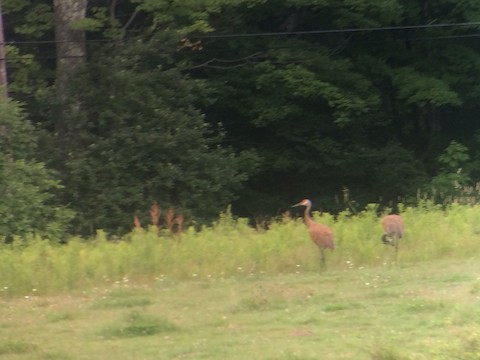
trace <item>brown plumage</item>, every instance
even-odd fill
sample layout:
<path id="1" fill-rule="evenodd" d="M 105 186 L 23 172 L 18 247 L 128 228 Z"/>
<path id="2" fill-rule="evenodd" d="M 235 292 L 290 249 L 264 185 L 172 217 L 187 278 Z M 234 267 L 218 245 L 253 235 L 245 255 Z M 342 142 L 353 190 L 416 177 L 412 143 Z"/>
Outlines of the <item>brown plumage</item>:
<path id="1" fill-rule="evenodd" d="M 304 219 L 306 225 L 310 236 L 313 242 L 317 245 L 320 250 L 321 254 L 321 258 L 322 264 L 325 264 L 325 260 L 324 249 L 334 249 L 334 239 L 333 234 L 330 228 L 323 224 L 317 223 L 311 218 L 310 213 L 311 208 L 312 204 L 310 200 L 305 199 L 291 207 L 305 206 Z"/>
<path id="2" fill-rule="evenodd" d="M 395 247 L 396 251 L 398 251 L 398 240 L 403 237 L 404 230 L 403 219 L 398 215 L 391 214 L 393 215 L 388 215 L 384 216 L 381 220 L 381 224 L 383 228 L 384 232 L 381 238 L 384 244 L 391 245 Z"/>

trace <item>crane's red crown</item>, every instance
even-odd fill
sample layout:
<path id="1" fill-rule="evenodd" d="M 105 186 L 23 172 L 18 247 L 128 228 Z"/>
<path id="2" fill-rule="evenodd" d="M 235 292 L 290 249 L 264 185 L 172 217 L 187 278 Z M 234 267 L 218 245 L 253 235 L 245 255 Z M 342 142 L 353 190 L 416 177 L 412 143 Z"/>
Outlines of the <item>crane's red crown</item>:
<path id="1" fill-rule="evenodd" d="M 305 199 L 296 204 L 291 207 L 302 206 L 307 206 L 311 205 L 311 201 L 307 199 Z"/>

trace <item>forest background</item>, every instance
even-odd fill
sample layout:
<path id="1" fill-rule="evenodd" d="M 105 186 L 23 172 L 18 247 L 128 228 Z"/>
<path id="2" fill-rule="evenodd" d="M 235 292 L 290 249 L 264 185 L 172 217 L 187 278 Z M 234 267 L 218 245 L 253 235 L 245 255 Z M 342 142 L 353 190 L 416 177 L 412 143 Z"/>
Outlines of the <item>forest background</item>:
<path id="1" fill-rule="evenodd" d="M 342 0 L 128 0 L 57 0 L 51 1 L 5 0 L 1 1 L 6 65 L 8 78 L 7 101 L 0 101 L 0 234 L 5 237 L 35 232 L 54 239 L 67 234 L 90 235 L 100 228 L 115 235 L 130 231 L 134 215 L 143 224 L 149 222 L 149 206 L 156 201 L 164 212 L 171 207 L 189 223 L 206 224 L 231 205 L 233 214 L 257 220 L 277 216 L 299 199 L 310 196 L 318 210 L 334 213 L 348 208 L 355 213 L 371 202 L 392 208 L 398 203 L 411 204 L 425 197 L 436 202 L 475 202 L 478 194 L 477 180 L 480 176 L 480 42 L 480 2 L 473 0 Z"/>

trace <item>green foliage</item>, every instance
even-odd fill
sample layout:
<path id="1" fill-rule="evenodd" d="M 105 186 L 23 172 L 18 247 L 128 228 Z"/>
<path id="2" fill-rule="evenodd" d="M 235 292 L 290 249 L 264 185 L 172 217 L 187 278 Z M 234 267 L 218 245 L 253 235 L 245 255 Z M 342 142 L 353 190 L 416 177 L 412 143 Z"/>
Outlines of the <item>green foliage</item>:
<path id="1" fill-rule="evenodd" d="M 7 56 L 9 60 L 8 68 L 9 72 L 9 77 L 8 92 L 16 94 L 25 94 L 32 95 L 37 93 L 41 88 L 46 86 L 45 74 L 42 74 L 42 68 L 35 60 L 33 55 L 29 54 L 22 54 L 18 48 L 9 44 L 6 48 Z"/>
<path id="2" fill-rule="evenodd" d="M 270 207 L 270 212 L 279 206 L 275 198 L 279 192 L 291 197 L 303 197 L 305 192 L 328 199 L 327 207 L 334 209 L 330 199 L 344 186 L 362 194 L 362 204 L 382 198 L 386 201 L 397 201 L 398 197 L 412 197 L 428 180 L 428 175 L 436 172 L 439 147 L 436 142 L 448 142 L 452 133 L 461 131 L 459 120 L 475 129 L 475 119 L 466 108 L 478 104 L 478 86 L 471 81 L 479 76 L 478 52 L 468 41 L 444 40 L 433 42 L 422 38 L 468 34 L 470 29 L 434 29 L 325 34 L 217 39 L 204 46 L 205 52 L 189 56 L 203 71 L 194 70 L 195 75 L 204 77 L 220 89 L 219 100 L 213 106 L 213 119 L 227 113 L 231 120 L 225 122 L 228 137 L 241 148 L 253 147 L 263 159 L 261 171 L 250 178 L 248 190 L 237 205 L 252 216 L 250 209 L 256 208 L 261 196 L 262 209 Z M 425 9 L 412 2 L 400 5 L 397 1 L 355 1 L 341 2 L 293 0 L 279 6 L 275 0 L 236 6 L 234 17 L 226 10 L 224 20 L 212 17 L 213 27 L 230 29 L 234 33 L 291 33 L 313 30 L 393 26 L 408 24 L 427 24 L 433 21 L 455 22 L 479 11 L 478 5 L 471 2 L 455 5 L 447 1 L 439 1 Z M 372 175 L 379 180 L 372 186 Z"/>
<path id="3" fill-rule="evenodd" d="M 444 80 L 432 77 L 433 76 L 424 75 L 408 67 L 404 68 L 398 69 L 394 78 L 394 83 L 398 90 L 398 95 L 400 100 L 404 100 L 408 104 L 413 104 L 422 107 L 429 105 L 439 106 L 448 105 L 452 105 L 457 106 L 461 105 L 461 101 L 457 93 L 456 93 L 450 89 L 448 84 Z"/>
<path id="4" fill-rule="evenodd" d="M 54 19 L 51 2 L 45 1 L 38 1 L 33 4 L 29 1 L 21 0 L 7 0 L 2 2 L 2 10 L 3 14 L 5 39 L 7 43 L 5 47 L 7 60 L 8 91 L 10 96 L 17 101 L 21 101 L 28 113 L 28 118 L 33 122 L 38 123 L 44 114 L 45 108 L 52 103 L 47 103 L 40 96 L 54 80 L 54 71 L 51 60 L 54 49 L 52 40 Z M 51 159 L 41 159 L 47 162 Z"/>
<path id="5" fill-rule="evenodd" d="M 56 168 L 66 186 L 55 201 L 73 205 L 78 212 L 76 232 L 91 233 L 97 228 L 125 233 L 134 212 L 145 212 L 152 200 L 187 211 L 201 224 L 215 217 L 229 202 L 242 217 L 278 213 L 286 198 L 319 197 L 327 211 L 336 212 L 342 210 L 335 198 L 344 186 L 352 190 L 362 207 L 370 202 L 397 202 L 399 198 L 414 199 L 417 190 L 433 186 L 441 197 L 458 191 L 451 184 L 474 185 L 480 172 L 475 136 L 478 126 L 480 59 L 473 26 L 434 26 L 479 20 L 480 2 L 439 0 L 423 6 L 414 1 L 381 0 L 351 0 L 338 2 L 326 0 L 185 0 L 178 2 L 163 0 L 134 0 L 104 4 L 90 4 L 86 18 L 71 24 L 75 29 L 87 32 L 87 69 L 71 79 L 72 94 L 79 94 L 71 108 L 80 110 L 67 119 L 68 140 L 64 147 L 55 142 L 58 130 L 55 93 L 55 45 L 52 3 L 47 1 L 6 0 L 2 2 L 7 38 L 9 93 L 26 104 L 29 119 L 40 126 L 44 136 L 39 160 Z M 471 158 L 455 168 L 437 161 L 441 155 L 453 160 L 452 154 L 441 154 L 453 138 L 464 144 Z M 406 25 L 432 25 L 415 28 L 391 29 Z M 359 31 L 363 28 L 379 28 L 371 31 Z"/>
<path id="6" fill-rule="evenodd" d="M 117 300 L 109 302 L 104 302 L 100 305 L 99 306 L 107 308 L 128 307 L 126 308 L 131 307 L 144 306 L 148 305 L 151 303 L 148 299 L 142 298 L 135 298 L 137 299 Z"/>
<path id="7" fill-rule="evenodd" d="M 410 358 L 404 354 L 404 352 L 398 349 L 391 346 L 378 346 L 378 347 L 372 350 L 371 353 L 371 360 L 409 360 Z"/>
<path id="8" fill-rule="evenodd" d="M 3 339 L 0 343 L 0 355 L 19 354 L 23 354 L 35 352 L 37 348 L 37 346 L 33 344 L 30 344 L 20 340 L 7 340 Z"/>
<path id="9" fill-rule="evenodd" d="M 19 11 L 27 7 L 29 4 L 28 0 L 6 0 L 2 2 L 2 10 L 4 13 Z"/>
<path id="10" fill-rule="evenodd" d="M 478 297 L 468 291 L 478 281 L 479 253 L 477 248 L 464 257 L 454 252 L 442 259 L 411 263 L 400 263 L 395 266 L 360 266 L 329 268 L 325 271 L 305 271 L 298 267 L 296 272 L 280 274 L 238 274 L 231 278 L 227 277 L 177 280 L 167 274 L 151 281 L 137 280 L 115 283 L 100 283 L 93 288 L 82 287 L 58 296 L 42 296 L 40 288 L 13 299 L 3 300 L 0 309 L 0 354 L 5 358 L 72 359 L 72 336 L 76 338 L 75 349 L 81 349 L 82 357 L 102 360 L 117 358 L 170 359 L 185 357 L 238 360 L 247 358 L 278 359 L 326 359 L 350 358 L 359 360 L 388 359 L 392 360 L 417 359 L 447 360 L 454 359 L 478 359 L 479 327 Z M 98 306 L 113 300 L 128 302 L 139 298 L 148 299 L 148 307 Z M 449 226 L 459 221 L 458 216 L 470 213 L 463 205 L 452 219 L 446 214 Z M 425 207 L 416 217 L 428 218 L 436 212 L 435 207 Z M 243 238 L 230 233 L 228 241 L 241 243 Z M 225 219 L 227 229 L 234 228 L 230 220 Z M 123 246 L 119 241 L 108 249 Z M 220 244 L 227 240 L 217 234 Z M 298 224 L 305 234 L 304 224 Z M 163 237 L 156 242 L 169 241 Z M 366 220 L 372 215 L 367 211 Z"/>
<path id="11" fill-rule="evenodd" d="M 128 337 L 149 336 L 164 332 L 170 333 L 178 329 L 171 321 L 164 318 L 159 318 L 153 315 L 141 313 L 137 311 L 134 311 L 126 315 L 121 325 L 109 327 L 103 331 L 102 335 L 109 337 Z"/>
<path id="12" fill-rule="evenodd" d="M 448 147 L 446 148 L 444 153 L 439 156 L 439 162 L 444 165 L 446 170 L 452 170 L 457 169 L 462 166 L 465 162 L 469 160 L 468 149 L 463 145 L 455 141 L 451 141 Z"/>
<path id="13" fill-rule="evenodd" d="M 448 147 L 445 149 L 444 153 L 439 156 L 438 160 L 442 165 L 439 175 L 435 176 L 432 180 L 431 185 L 435 191 L 437 191 L 444 196 L 449 196 L 460 195 L 465 187 L 467 186 L 470 179 L 469 174 L 465 172 L 464 168 L 466 163 L 469 161 L 470 157 L 468 154 L 468 149 L 463 145 L 455 141 L 451 141 Z"/>
<path id="14" fill-rule="evenodd" d="M 30 161 L 20 160 L 12 161 L 4 156 L 1 162 L 1 175 L 0 190 L 3 195 L 0 210 L 3 215 L 0 221 L 0 231 L 2 235 L 24 235 L 32 231 L 58 240 L 71 217 L 69 211 L 51 204 L 54 190 L 60 188 L 59 182 L 53 178 L 51 172 L 47 170 L 43 164 Z"/>
<path id="15" fill-rule="evenodd" d="M 394 199 L 401 195 L 412 194 L 418 189 L 422 188 L 427 180 L 427 178 L 422 168 L 421 162 L 415 158 L 414 154 L 406 149 L 401 144 L 394 142 L 386 144 L 383 148 L 379 150 L 374 159 L 375 168 L 370 168 L 373 188 L 384 189 L 381 194 L 388 199 Z M 401 178 L 403 181 L 396 181 Z"/>
<path id="16" fill-rule="evenodd" d="M 131 291 L 131 289 L 125 288 L 124 289 L 120 288 L 121 289 L 115 289 L 97 303 L 93 305 L 93 308 L 99 309 L 108 308 L 121 308 L 144 307 L 153 304 L 151 300 L 142 296 L 139 296 L 139 291 Z M 126 282 L 123 284 L 128 285 L 128 283 Z"/>
<path id="17" fill-rule="evenodd" d="M 100 30 L 109 37 L 124 37 L 128 32 L 128 26 L 139 27 L 146 33 L 152 30 L 156 31 L 160 29 L 165 32 L 170 32 L 176 36 L 185 36 L 191 33 L 206 33 L 214 30 L 209 22 L 209 16 L 219 14 L 223 6 L 228 5 L 232 6 L 236 4 L 246 2 L 246 0 L 223 1 L 213 0 L 189 1 L 183 1 L 179 4 L 168 1 L 161 0 L 157 1 L 147 0 L 132 0 L 126 7 L 131 13 L 129 19 L 115 18 L 112 13 L 109 7 L 96 6 L 92 7 L 90 17 L 75 22 L 74 26 L 78 29 L 95 32 Z M 138 15 L 144 19 L 144 15 L 148 17 L 148 23 L 141 25 L 135 19 Z M 134 10 L 131 9 L 133 5 Z"/>
<path id="18" fill-rule="evenodd" d="M 101 29 L 103 25 L 102 22 L 97 19 L 91 18 L 83 18 L 85 19 L 76 20 L 71 24 L 72 28 L 73 28 L 77 30 L 90 31 L 95 31 Z"/>
<path id="19" fill-rule="evenodd" d="M 132 293 L 121 289 L 133 283 L 165 283 L 178 280 L 209 280 L 236 277 L 253 277 L 269 274 L 304 274 L 321 271 L 320 253 L 309 237 L 304 222 L 286 218 L 269 224 L 268 230 L 256 230 L 249 226 L 245 219 L 233 219 L 227 211 L 215 225 L 195 231 L 192 227 L 179 235 L 168 235 L 153 228 L 147 230 L 137 229 L 123 238 L 114 242 L 107 241 L 105 233 L 99 232 L 95 238 L 90 240 L 70 239 L 67 244 L 59 246 L 31 236 L 24 245 L 17 243 L 2 246 L 0 253 L 0 296 L 5 297 L 34 294 L 42 295 L 101 286 L 113 286 L 119 289 L 94 306 L 97 308 L 125 308 L 149 306 L 150 302 L 140 293 Z M 378 206 L 373 204 L 357 215 L 352 215 L 346 212 L 335 218 L 329 214 L 313 213 L 316 220 L 331 227 L 335 236 L 336 250 L 326 252 L 327 271 L 353 271 L 369 267 L 382 269 L 436 259 L 456 257 L 465 258 L 478 253 L 478 235 L 480 231 L 480 210 L 478 206 L 453 204 L 444 209 L 431 203 L 425 202 L 418 207 L 403 207 L 401 214 L 405 223 L 405 236 L 401 239 L 397 259 L 392 247 L 386 247 L 381 242 L 382 229 L 379 223 Z M 249 308 L 270 309 L 285 303 L 284 294 L 273 295 L 268 290 L 260 289 L 257 293 L 243 299 L 238 305 L 239 309 Z M 442 307 L 441 303 L 419 301 L 409 305 L 409 311 L 428 311 Z M 368 286 L 377 287 L 379 279 L 364 279 Z M 449 283 L 467 280 L 471 278 L 448 277 Z"/>
<path id="20" fill-rule="evenodd" d="M 259 91 L 255 99 L 250 99 L 255 102 L 250 109 L 259 113 L 253 123 L 265 126 L 265 123 L 282 120 L 292 121 L 292 118 L 299 117 L 296 113 L 307 110 L 305 104 L 308 100 L 321 99 L 326 106 L 326 110 L 332 113 L 334 122 L 340 125 L 353 121 L 358 115 L 368 112 L 370 106 L 375 105 L 375 96 L 365 97 L 365 89 L 369 84 L 364 82 L 355 73 L 348 74 L 351 66 L 348 61 L 337 61 L 333 64 L 334 60 L 318 52 L 309 54 L 318 62 L 313 62 L 311 58 L 307 64 L 289 64 L 288 62 L 299 56 L 298 52 L 291 54 L 283 50 L 278 52 L 273 49 L 271 51 L 273 59 L 277 57 L 287 63 L 283 65 L 274 65 L 268 62 L 264 62 L 257 66 L 258 76 L 256 80 L 256 87 Z M 326 74 L 319 73 L 317 69 L 322 66 L 348 73 L 334 78 Z M 350 82 L 347 88 L 347 83 L 343 83 L 342 76 L 357 80 L 354 85 Z M 320 60 L 325 64 L 319 64 Z M 305 52 L 305 56 L 309 53 Z M 269 98 L 273 95 L 273 99 Z"/>
<path id="21" fill-rule="evenodd" d="M 191 80 L 174 67 L 168 66 L 169 56 L 165 53 L 157 53 L 157 42 L 124 43 L 122 51 L 114 55 L 113 49 L 95 62 L 72 83 L 72 90 L 81 94 L 85 111 L 70 122 L 78 130 L 72 133 L 73 140 L 65 150 L 68 154 L 65 182 L 67 186 L 66 199 L 80 215 L 77 219 L 78 231 L 82 233 L 101 228 L 109 231 L 124 232 L 129 230 L 135 213 L 146 214 L 151 203 L 156 200 L 164 209 L 172 206 L 181 211 L 189 211 L 185 215 L 202 222 L 213 219 L 235 196 L 235 192 L 246 178 L 241 168 L 242 164 L 250 162 L 236 156 L 229 148 L 220 146 L 222 138 L 221 128 L 206 125 L 203 114 L 195 107 L 207 97 L 203 82 Z M 165 50 L 170 40 L 166 37 Z M 98 194 L 93 197 L 84 194 Z"/>
<path id="22" fill-rule="evenodd" d="M 30 233 L 35 233 L 58 240 L 64 231 L 72 215 L 70 211 L 61 207 L 55 203 L 54 192 L 62 187 L 51 171 L 47 169 L 43 163 L 36 161 L 34 157 L 36 148 L 37 136 L 34 128 L 28 121 L 20 105 L 14 102 L 0 102 L 0 148 L 1 152 L 0 163 L 0 192 L 2 196 L 2 201 L 0 205 L 0 232 L 1 236 L 24 235 Z"/>
<path id="23" fill-rule="evenodd" d="M 46 32 L 50 31 L 52 27 L 53 23 L 53 19 L 54 15 L 51 6 L 48 4 L 37 4 L 28 6 L 24 22 L 23 24 L 16 24 L 15 28 L 15 32 L 19 34 L 35 38 L 39 38 Z"/>
<path id="24" fill-rule="evenodd" d="M 477 360 L 480 356 L 480 340 L 479 329 L 475 328 L 467 328 L 465 331 L 459 334 L 459 341 L 454 345 L 450 345 L 439 358 L 441 360 L 445 359 L 454 358 L 460 360 Z"/>

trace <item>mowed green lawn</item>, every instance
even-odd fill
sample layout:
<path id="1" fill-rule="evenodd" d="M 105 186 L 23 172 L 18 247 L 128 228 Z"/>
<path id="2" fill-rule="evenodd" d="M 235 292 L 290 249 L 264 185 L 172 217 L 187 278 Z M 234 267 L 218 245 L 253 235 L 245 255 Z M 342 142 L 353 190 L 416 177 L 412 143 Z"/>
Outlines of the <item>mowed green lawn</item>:
<path id="1" fill-rule="evenodd" d="M 0 301 L 0 359 L 9 359 L 324 359 L 478 359 L 480 340 L 480 257 L 460 260 L 440 260 L 407 265 L 329 270 L 316 273 L 301 271 L 273 276 L 247 275 L 226 279 L 172 281 L 165 277 L 149 285 L 132 284 L 126 279 L 109 288 L 103 288 L 51 297 L 33 296 Z"/>

